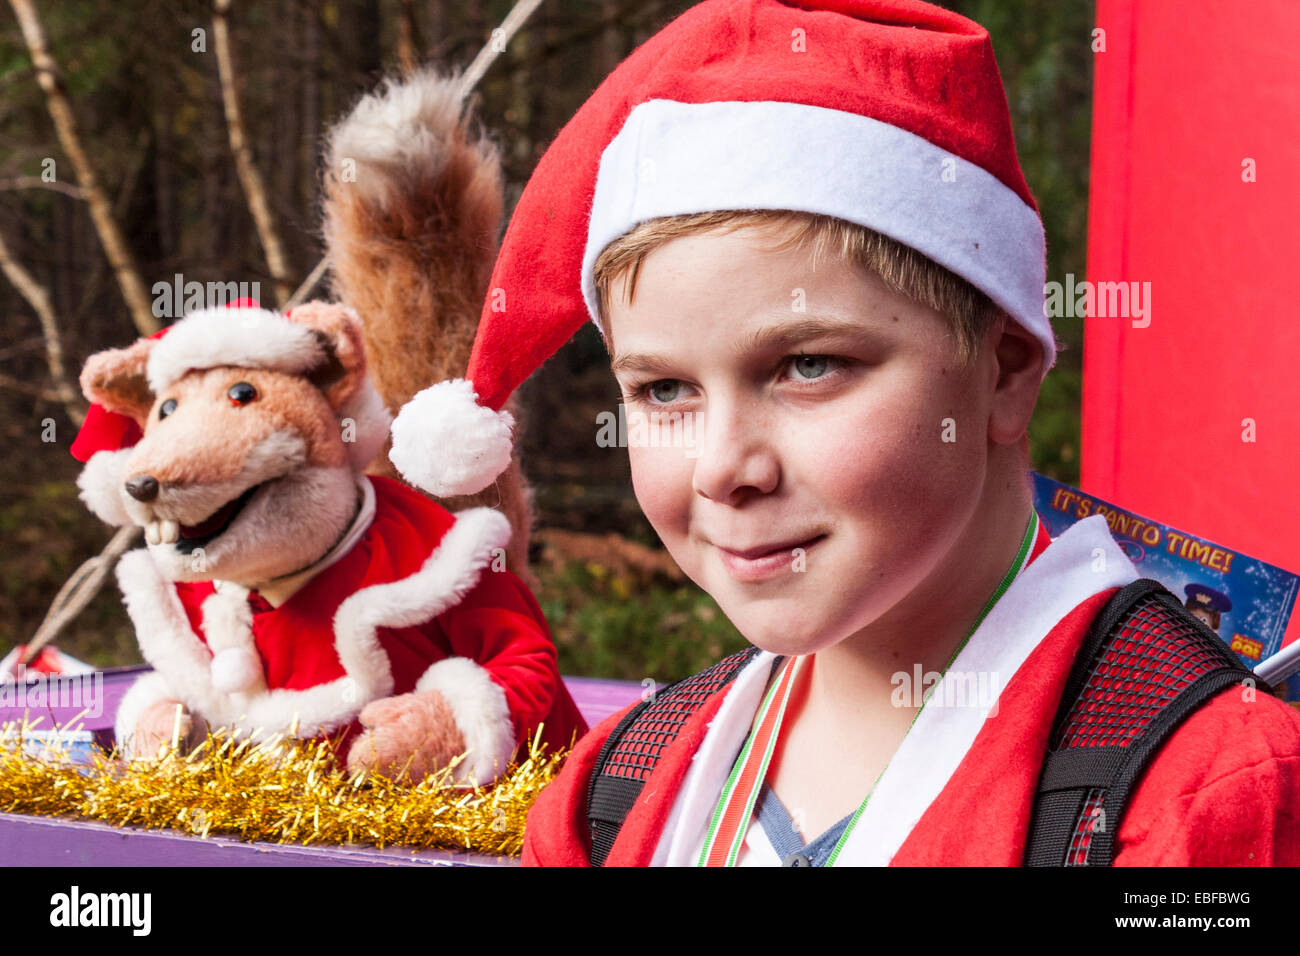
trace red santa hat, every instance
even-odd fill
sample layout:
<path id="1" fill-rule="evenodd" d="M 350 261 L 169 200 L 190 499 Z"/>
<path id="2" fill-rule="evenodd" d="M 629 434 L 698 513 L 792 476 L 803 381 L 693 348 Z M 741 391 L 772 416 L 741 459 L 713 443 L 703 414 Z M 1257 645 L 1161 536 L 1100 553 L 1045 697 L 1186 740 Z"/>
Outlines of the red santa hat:
<path id="1" fill-rule="evenodd" d="M 885 233 L 969 281 L 1036 337 L 1044 349 L 1044 372 L 1056 358 L 1053 335 L 1044 311 L 1045 237 L 1037 207 L 1018 164 L 1005 95 L 986 29 L 958 14 L 915 0 L 709 0 L 687 11 L 635 51 L 609 75 L 549 146 L 519 200 L 499 253 L 465 379 L 442 383 L 417 395 L 397 416 L 391 458 L 408 480 L 437 494 L 467 494 L 487 486 L 510 460 L 510 418 L 501 408 L 513 391 L 598 311 L 593 265 L 605 246 L 648 219 L 709 211 L 749 209 L 795 210 L 831 216 Z M 432 422 L 442 434 L 430 440 Z"/>

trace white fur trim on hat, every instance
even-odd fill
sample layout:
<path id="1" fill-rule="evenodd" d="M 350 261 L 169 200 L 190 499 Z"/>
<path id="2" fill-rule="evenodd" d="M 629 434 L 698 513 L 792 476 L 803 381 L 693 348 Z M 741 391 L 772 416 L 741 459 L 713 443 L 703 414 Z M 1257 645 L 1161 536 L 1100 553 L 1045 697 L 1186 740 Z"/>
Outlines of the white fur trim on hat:
<path id="1" fill-rule="evenodd" d="M 777 101 L 688 103 L 652 99 L 636 106 L 601 156 L 582 268 L 582 292 L 593 322 L 599 313 L 592 269 L 602 249 L 644 220 L 709 211 L 750 209 L 791 210 L 828 215 L 878 231 L 913 248 L 976 286 L 1040 341 L 1044 351 L 1043 374 L 1055 361 L 1055 341 L 1045 311 L 1045 236 L 1040 216 L 1013 190 L 989 172 L 901 128 L 859 114 L 810 105 Z"/>
<path id="2" fill-rule="evenodd" d="M 146 371 L 150 387 L 157 394 L 190 370 L 227 365 L 255 368 L 272 368 L 296 374 L 311 369 L 327 358 L 325 346 L 311 330 L 276 313 L 265 309 L 212 308 L 197 311 L 176 322 L 151 350 Z"/>
<path id="3" fill-rule="evenodd" d="M 76 484 L 80 491 L 79 497 L 92 513 L 110 525 L 122 527 L 133 523 L 124 507 L 123 499 L 126 463 L 132 448 L 99 451 L 90 457 L 77 479 Z"/>
<path id="4" fill-rule="evenodd" d="M 478 397 L 471 382 L 465 379 L 455 379 L 438 383 L 418 393 L 401 409 L 392 425 L 392 446 L 389 457 L 408 482 L 438 497 L 472 494 L 483 489 L 509 466 L 513 446 L 512 433 L 514 418 L 508 411 L 496 411 L 478 404 Z"/>
<path id="5" fill-rule="evenodd" d="M 479 785 L 489 783 L 504 771 L 515 746 L 515 729 L 504 690 L 491 677 L 487 670 L 469 658 L 448 658 L 429 667 L 416 684 L 416 692 L 438 691 L 450 707 L 458 728 L 465 740 L 468 753 L 465 761 L 457 766 L 455 775 L 458 782 Z"/>

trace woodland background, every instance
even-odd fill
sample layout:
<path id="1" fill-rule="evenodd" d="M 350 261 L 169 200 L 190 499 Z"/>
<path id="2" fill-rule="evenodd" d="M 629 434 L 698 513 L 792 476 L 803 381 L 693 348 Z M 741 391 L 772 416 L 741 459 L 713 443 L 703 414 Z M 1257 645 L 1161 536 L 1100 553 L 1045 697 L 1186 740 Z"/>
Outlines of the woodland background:
<path id="1" fill-rule="evenodd" d="M 78 502 L 74 481 L 80 466 L 68 453 L 81 400 L 60 385 L 58 352 L 72 384 L 87 354 L 127 344 L 139 335 L 60 141 L 16 14 L 25 5 L 38 15 L 85 151 L 146 288 L 182 272 L 187 281 L 259 281 L 267 302 L 274 282 L 232 154 L 213 43 L 213 4 L 194 0 L 13 0 L 0 6 L 0 336 L 0 654 L 31 637 L 64 580 L 112 534 Z M 599 339 L 589 326 L 525 384 L 522 399 L 530 420 L 523 465 L 538 494 L 533 567 L 566 673 L 671 681 L 744 644 L 711 600 L 678 573 L 635 505 L 625 450 L 595 446 L 596 413 L 617 406 L 618 393 Z M 318 167 L 322 133 L 384 75 L 421 62 L 465 68 L 510 11 L 512 0 L 459 3 L 440 0 L 237 0 L 229 11 L 230 45 L 251 156 L 266 185 L 269 214 L 284 245 L 284 278 L 296 288 L 321 258 Z M 1093 0 L 939 0 L 990 30 L 1010 104 L 1020 159 L 1047 226 L 1049 279 L 1085 275 L 1093 14 Z M 544 0 L 477 86 L 477 115 L 503 147 L 509 212 L 549 141 L 620 60 L 693 3 L 688 0 Z M 1078 320 L 1057 320 L 1057 335 L 1066 345 L 1040 399 L 1031 433 L 1035 467 L 1065 482 L 1077 482 L 1082 329 Z M 55 644 L 100 667 L 139 662 L 135 641 L 112 579 Z M 17 290 L 23 275 L 46 292 L 55 331 Z M 58 185 L 40 182 L 42 162 L 55 160 Z M 206 30 L 206 53 L 192 51 L 194 29 Z"/>

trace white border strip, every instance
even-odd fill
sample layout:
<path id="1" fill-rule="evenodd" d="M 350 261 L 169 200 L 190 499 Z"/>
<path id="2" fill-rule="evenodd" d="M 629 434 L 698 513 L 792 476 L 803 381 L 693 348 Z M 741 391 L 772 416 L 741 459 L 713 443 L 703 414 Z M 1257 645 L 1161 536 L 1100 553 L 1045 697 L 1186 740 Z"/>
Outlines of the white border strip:
<path id="1" fill-rule="evenodd" d="M 822 107 L 777 101 L 688 103 L 652 99 L 635 107 L 601 157 L 583 262 L 582 290 L 590 316 L 595 320 L 598 301 L 592 275 L 595 260 L 606 245 L 648 219 L 716 210 L 786 209 L 831 215 L 878 231 L 912 247 L 977 286 L 1041 341 L 1045 350 L 1044 375 L 1055 359 L 1055 344 L 1044 310 L 1045 238 L 1040 216 L 996 176 L 912 133 L 868 117 Z"/>

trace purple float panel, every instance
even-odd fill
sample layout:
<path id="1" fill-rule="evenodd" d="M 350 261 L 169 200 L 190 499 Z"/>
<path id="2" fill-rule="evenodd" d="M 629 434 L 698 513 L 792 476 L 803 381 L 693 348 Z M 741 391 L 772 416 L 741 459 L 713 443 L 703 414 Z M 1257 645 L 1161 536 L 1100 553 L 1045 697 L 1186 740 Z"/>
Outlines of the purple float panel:
<path id="1" fill-rule="evenodd" d="M 244 842 L 228 837 L 214 836 L 204 839 L 168 830 L 144 830 L 93 822 L 0 813 L 0 861 L 7 866 L 192 866 L 197 867 L 374 866 L 518 866 L 518 858 L 393 847 L 382 849 L 364 846 L 306 846 Z"/>
<path id="2" fill-rule="evenodd" d="M 137 678 L 152 668 L 143 665 L 108 669 L 91 673 L 25 681 L 0 683 L 0 724 L 26 720 L 29 726 L 38 731 L 65 727 L 78 717 L 76 726 L 92 732 L 96 743 L 107 749 L 112 748 L 114 719 L 122 697 Z"/>
<path id="3" fill-rule="evenodd" d="M 393 847 L 380 850 L 372 846 L 307 846 L 244 842 L 218 835 L 204 839 L 166 830 L 145 830 L 86 821 L 0 813 L 0 860 L 4 865 L 49 866 L 476 866 L 517 865 L 516 858 Z M 0 685 L 0 723 L 25 720 L 37 730 L 61 727 L 80 715 L 78 726 L 90 732 L 100 746 L 112 747 L 114 718 L 120 700 L 135 679 L 150 668 L 142 666 L 111 669 L 79 677 Z M 590 727 L 642 697 L 643 689 L 639 683 L 588 678 L 565 678 L 565 683 Z"/>
<path id="4" fill-rule="evenodd" d="M 580 677 L 564 677 L 564 681 L 589 727 L 594 727 L 608 716 L 621 710 L 644 696 L 645 685 L 627 681 Z M 664 685 L 658 683 L 655 689 L 662 689 Z"/>

